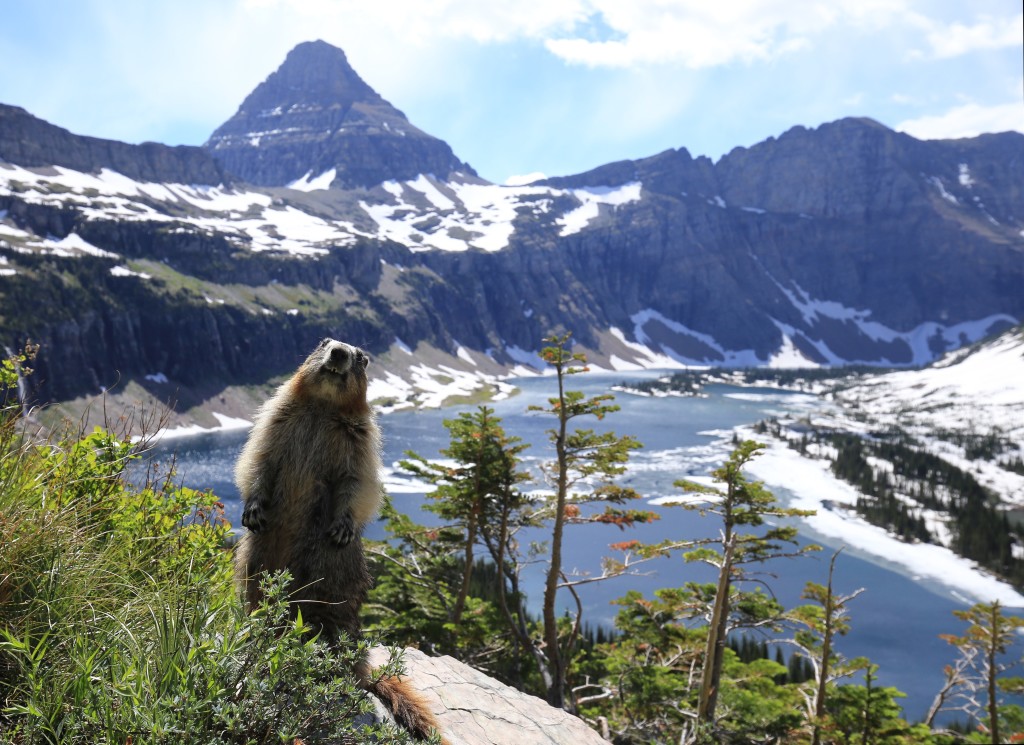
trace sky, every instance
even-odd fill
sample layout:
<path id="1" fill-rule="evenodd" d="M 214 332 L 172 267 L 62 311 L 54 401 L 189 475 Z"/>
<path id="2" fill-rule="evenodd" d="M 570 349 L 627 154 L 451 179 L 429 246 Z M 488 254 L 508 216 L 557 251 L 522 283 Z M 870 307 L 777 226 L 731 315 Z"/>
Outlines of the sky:
<path id="1" fill-rule="evenodd" d="M 359 75 L 421 129 L 444 140 L 483 177 L 498 184 L 536 173 L 554 176 L 578 173 L 618 160 L 644 158 L 674 147 L 717 160 L 735 147 L 748 147 L 796 126 L 814 127 L 846 116 L 865 116 L 922 139 L 967 137 L 990 131 L 1024 130 L 1024 16 L 1020 0 L 181 0 L 158 2 L 132 0 L 0 0 L 0 103 L 11 104 L 76 133 L 131 142 L 200 145 L 282 61 L 295 44 L 319 38 L 343 49 Z"/>

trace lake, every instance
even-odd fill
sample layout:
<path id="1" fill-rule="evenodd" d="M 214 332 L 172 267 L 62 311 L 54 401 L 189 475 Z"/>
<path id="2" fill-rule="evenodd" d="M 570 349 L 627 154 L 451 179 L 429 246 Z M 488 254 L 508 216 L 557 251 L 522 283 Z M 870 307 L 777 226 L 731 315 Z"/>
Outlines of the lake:
<path id="1" fill-rule="evenodd" d="M 904 712 L 911 721 L 922 719 L 943 679 L 943 667 L 954 660 L 954 649 L 938 635 L 963 633 L 964 626 L 951 612 L 968 606 L 943 587 L 920 582 L 852 547 L 837 559 L 833 589 L 839 595 L 866 588 L 849 606 L 852 630 L 836 642 L 839 653 L 848 658 L 864 655 L 880 666 L 879 683 L 905 691 Z M 737 395 L 737 388 L 709 385 L 705 398 L 615 396 L 622 409 L 599 423 L 594 418 L 577 420 L 579 428 L 609 429 L 636 437 L 645 446 L 633 455 L 629 470 L 622 482 L 650 499 L 680 493 L 671 484 L 677 479 L 705 475 L 722 462 L 731 449 L 726 430 L 755 422 L 791 405 L 808 406 L 808 396 L 771 391 L 771 396 Z M 190 487 L 213 490 L 225 503 L 229 517 L 237 526 L 241 509 L 232 477 L 233 463 L 247 435 L 243 430 L 165 439 L 150 455 L 166 463 L 173 453 L 177 460 L 178 480 Z M 565 568 L 598 573 L 609 543 L 636 538 L 642 541 L 717 536 L 715 519 L 677 508 L 651 506 L 663 519 L 624 531 L 603 524 L 568 527 Z M 617 608 L 609 602 L 633 588 L 649 595 L 657 588 L 681 586 L 689 580 L 710 581 L 709 569 L 687 564 L 678 556 L 639 565 L 642 576 L 622 577 L 581 587 L 585 622 L 611 624 Z M 443 409 L 404 410 L 383 414 L 380 421 L 385 437 L 385 464 L 392 467 L 407 449 L 432 458 L 449 442 L 442 421 L 474 407 L 458 406 Z M 527 465 L 554 458 L 545 433 L 554 423 L 551 417 L 526 411 L 529 404 L 543 405 L 555 389 L 553 377 L 515 379 L 520 394 L 489 404 L 502 419 L 506 431 L 533 445 L 525 453 Z M 829 558 L 842 542 L 804 534 L 800 541 L 824 544 L 824 551 L 809 557 L 776 560 L 765 565 L 762 577 L 785 607 L 801 604 L 800 594 L 807 580 L 826 584 Z M 387 484 L 396 508 L 409 514 L 418 513 L 423 491 L 399 473 L 390 473 Z M 656 377 L 651 373 L 582 374 L 568 378 L 569 387 L 594 395 L 623 380 Z M 541 568 L 526 578 L 532 604 L 540 602 Z M 385 536 L 382 526 L 374 523 L 366 534 L 379 540 Z M 425 523 L 435 518 L 421 511 L 415 517 Z M 775 492 L 784 503 L 785 489 Z"/>

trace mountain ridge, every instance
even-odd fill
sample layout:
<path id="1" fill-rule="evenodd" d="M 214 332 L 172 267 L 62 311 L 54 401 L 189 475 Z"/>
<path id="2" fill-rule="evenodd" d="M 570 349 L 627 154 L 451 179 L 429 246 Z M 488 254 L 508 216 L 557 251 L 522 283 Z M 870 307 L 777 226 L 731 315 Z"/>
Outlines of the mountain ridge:
<path id="1" fill-rule="evenodd" d="M 166 377 L 184 388 L 257 382 L 290 370 L 324 334 L 342 336 L 383 357 L 387 371 L 410 375 L 409 356 L 435 349 L 453 369 L 498 371 L 516 368 L 550 331 L 571 330 L 597 363 L 612 369 L 689 365 L 844 364 L 918 365 L 1024 318 L 1024 177 L 1014 166 L 1024 161 L 1024 136 L 1010 133 L 962 140 L 921 142 L 867 119 L 844 119 L 812 129 L 797 127 L 750 148 L 736 148 L 716 163 L 681 148 L 519 187 L 491 185 L 466 171 L 424 172 L 416 156 L 396 164 L 369 139 L 350 139 L 366 167 L 359 185 L 347 184 L 332 140 L 261 140 L 243 146 L 270 163 L 291 151 L 290 172 L 267 187 L 236 174 L 223 149 L 149 147 L 79 137 L 10 106 L 0 108 L 0 309 L 5 345 L 13 348 L 30 338 L 44 343 L 37 396 L 62 401 L 126 380 Z M 342 51 L 314 42 L 298 51 L 326 55 L 328 64 L 304 74 L 292 59 L 279 69 L 308 81 L 343 73 L 339 94 L 312 94 L 314 121 L 340 95 L 364 99 L 392 117 L 403 116 L 352 72 Z M 242 103 L 238 137 L 251 133 L 248 104 Z M 248 98 L 257 113 L 279 98 L 260 99 L 258 86 Z M 389 142 L 409 141 L 391 132 Z"/>
<path id="2" fill-rule="evenodd" d="M 164 181 L 214 185 L 231 182 L 231 177 L 201 148 L 193 146 L 169 146 L 152 142 L 133 144 L 75 134 L 32 115 L 23 108 L 0 103 L 0 161 L 30 167 L 60 166 L 79 171 L 91 171 L 106 167 L 133 179 L 155 182 Z"/>

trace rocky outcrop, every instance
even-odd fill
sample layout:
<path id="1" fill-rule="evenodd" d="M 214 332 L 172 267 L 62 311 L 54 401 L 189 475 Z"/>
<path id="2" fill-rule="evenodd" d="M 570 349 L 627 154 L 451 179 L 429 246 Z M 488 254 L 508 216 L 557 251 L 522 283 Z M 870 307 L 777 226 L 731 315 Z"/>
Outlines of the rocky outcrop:
<path id="1" fill-rule="evenodd" d="M 311 179 L 333 172 L 328 181 L 339 187 L 369 187 L 390 179 L 411 179 L 422 173 L 445 178 L 454 171 L 475 177 L 473 169 L 458 160 L 445 142 L 430 136 L 413 126 L 406 117 L 367 85 L 350 66 L 343 51 L 323 41 L 302 43 L 290 52 L 284 63 L 245 99 L 236 114 L 215 131 L 204 147 L 226 168 L 251 183 L 266 186 L 285 186 L 304 178 Z"/>
<path id="2" fill-rule="evenodd" d="M 416 649 L 405 649 L 401 656 L 406 679 L 429 703 L 441 727 L 443 739 L 450 745 L 598 745 L 607 742 L 581 720 L 534 697 L 503 684 L 450 657 L 429 657 Z M 372 651 L 370 659 L 372 665 L 383 665 L 389 661 L 389 652 L 379 647 Z"/>
<path id="3" fill-rule="evenodd" d="M 88 173 L 106 168 L 138 181 L 164 183 L 218 185 L 231 180 L 215 159 L 201 148 L 185 146 L 172 147 L 150 142 L 134 145 L 103 139 L 76 135 L 33 116 L 21 108 L 0 104 L 0 161 L 27 167 L 59 166 Z"/>

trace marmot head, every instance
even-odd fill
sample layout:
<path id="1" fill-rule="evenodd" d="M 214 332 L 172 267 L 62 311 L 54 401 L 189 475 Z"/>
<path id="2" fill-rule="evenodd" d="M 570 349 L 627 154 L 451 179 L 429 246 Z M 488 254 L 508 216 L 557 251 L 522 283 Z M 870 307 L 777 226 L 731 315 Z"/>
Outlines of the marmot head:
<path id="1" fill-rule="evenodd" d="M 369 356 L 361 349 L 337 340 L 325 337 L 307 358 L 294 378 L 294 383 L 301 394 L 324 400 L 326 405 L 338 407 L 346 415 L 364 415 L 369 413 L 369 407 L 366 399 L 367 389 L 366 369 L 369 363 Z"/>

